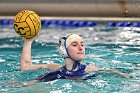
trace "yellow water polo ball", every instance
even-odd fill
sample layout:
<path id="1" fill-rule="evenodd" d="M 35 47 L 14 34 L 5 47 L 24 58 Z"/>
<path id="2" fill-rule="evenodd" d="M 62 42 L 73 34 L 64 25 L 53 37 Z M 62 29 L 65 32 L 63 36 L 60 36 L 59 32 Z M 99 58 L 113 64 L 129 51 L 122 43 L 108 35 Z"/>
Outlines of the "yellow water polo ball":
<path id="1" fill-rule="evenodd" d="M 26 10 L 24 10 L 20 12 L 14 17 L 14 28 L 16 32 L 18 35 L 27 39 L 35 37 L 39 32 L 41 27 L 41 23 L 40 18 L 34 11 Z"/>

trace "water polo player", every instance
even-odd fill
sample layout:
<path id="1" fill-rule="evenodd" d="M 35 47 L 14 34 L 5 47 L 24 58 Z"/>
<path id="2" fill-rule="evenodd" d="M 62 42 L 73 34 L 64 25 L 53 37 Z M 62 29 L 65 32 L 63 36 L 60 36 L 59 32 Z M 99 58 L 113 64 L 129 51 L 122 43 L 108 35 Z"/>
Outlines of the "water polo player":
<path id="1" fill-rule="evenodd" d="M 84 75 L 92 71 L 99 70 L 104 70 L 98 67 L 94 66 L 87 66 L 83 64 L 82 65 L 82 61 L 85 55 L 85 51 L 84 42 L 82 38 L 79 35 L 75 34 L 71 34 L 65 37 L 62 37 L 59 41 L 59 45 L 60 51 L 66 63 L 65 66 L 62 66 L 58 64 L 53 63 L 47 64 L 32 64 L 31 59 L 31 46 L 34 39 L 25 39 L 22 53 L 20 63 L 20 69 L 23 70 L 32 70 L 40 68 L 45 68 L 49 70 L 51 70 L 51 72 L 45 74 L 41 76 L 40 76 L 34 80 L 27 83 L 25 84 L 29 85 L 35 82 L 44 82 L 51 81 L 57 79 L 78 79 L 82 77 Z M 105 70 L 108 71 L 114 73 L 116 73 L 120 75 L 126 77 L 130 77 L 127 74 L 116 71 L 118 70 L 114 70 L 110 69 L 112 70 Z"/>

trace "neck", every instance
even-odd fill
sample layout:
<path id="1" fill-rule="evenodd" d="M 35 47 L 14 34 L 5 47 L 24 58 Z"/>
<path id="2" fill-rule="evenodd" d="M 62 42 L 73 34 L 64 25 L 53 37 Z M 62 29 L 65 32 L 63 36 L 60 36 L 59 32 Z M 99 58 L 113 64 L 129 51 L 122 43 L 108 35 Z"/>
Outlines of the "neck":
<path id="1" fill-rule="evenodd" d="M 73 65 L 74 61 L 73 60 L 69 58 L 65 58 L 66 66 L 67 71 L 68 70 L 72 70 Z M 82 63 L 82 61 L 78 61 L 80 62 L 81 65 Z M 75 70 L 79 69 L 76 67 L 77 68 L 73 70 Z"/>

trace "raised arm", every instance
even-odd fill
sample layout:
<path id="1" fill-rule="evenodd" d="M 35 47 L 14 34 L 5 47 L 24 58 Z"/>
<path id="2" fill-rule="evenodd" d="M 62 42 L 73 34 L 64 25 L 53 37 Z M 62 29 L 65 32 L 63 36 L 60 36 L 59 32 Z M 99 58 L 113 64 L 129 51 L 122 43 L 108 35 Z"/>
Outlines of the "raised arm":
<path id="1" fill-rule="evenodd" d="M 60 69 L 61 66 L 58 64 L 53 63 L 49 64 L 34 64 L 36 65 L 32 64 L 31 59 L 31 48 L 33 40 L 34 39 L 25 39 L 24 42 L 24 44 L 21 56 L 20 63 L 20 70 L 33 70 L 41 68 L 47 68 L 49 70 L 55 70 Z"/>

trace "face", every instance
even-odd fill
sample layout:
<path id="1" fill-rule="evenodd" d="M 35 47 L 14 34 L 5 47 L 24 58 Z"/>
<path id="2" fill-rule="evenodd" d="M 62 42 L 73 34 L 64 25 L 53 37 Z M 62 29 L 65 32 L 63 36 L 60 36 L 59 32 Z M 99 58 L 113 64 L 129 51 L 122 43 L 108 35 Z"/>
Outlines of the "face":
<path id="1" fill-rule="evenodd" d="M 85 54 L 85 49 L 84 45 L 83 40 L 79 39 L 77 39 L 71 43 L 68 47 L 68 50 L 70 57 L 73 57 L 71 58 L 77 61 L 80 61 L 84 58 Z"/>

